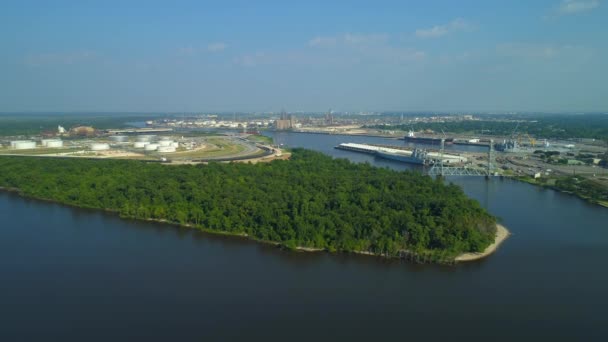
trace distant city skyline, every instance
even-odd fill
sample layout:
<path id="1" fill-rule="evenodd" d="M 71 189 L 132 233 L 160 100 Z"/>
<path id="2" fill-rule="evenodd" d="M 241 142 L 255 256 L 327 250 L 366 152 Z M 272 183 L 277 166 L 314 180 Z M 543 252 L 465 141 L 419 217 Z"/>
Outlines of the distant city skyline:
<path id="1" fill-rule="evenodd" d="M 284 1 L 238 1 L 213 3 L 204 1 L 97 1 L 25 1 L 4 1 L 0 15 L 0 76 L 0 112 L 261 112 L 300 111 L 323 112 L 330 108 L 337 111 L 580 112 L 608 112 L 608 31 L 606 2 L 601 0 L 469 1 L 350 1 L 289 3 Z"/>

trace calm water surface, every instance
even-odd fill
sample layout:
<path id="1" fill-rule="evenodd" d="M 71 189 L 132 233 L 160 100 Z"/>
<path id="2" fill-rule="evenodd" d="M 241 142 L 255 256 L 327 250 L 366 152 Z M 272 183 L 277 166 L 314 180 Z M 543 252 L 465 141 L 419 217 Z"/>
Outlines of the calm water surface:
<path id="1" fill-rule="evenodd" d="M 513 234 L 494 255 L 482 261 L 450 267 L 412 264 L 361 256 L 295 253 L 239 239 L 214 236 L 166 225 L 124 220 L 108 214 L 22 198 L 14 194 L 0 193 L 0 341 L 48 340 L 73 341 L 103 340 L 198 341 L 243 339 L 252 340 L 377 340 L 435 339 L 467 336 L 497 340 L 537 340 L 544 338 L 587 341 L 608 339 L 608 272 L 608 209 L 591 205 L 570 196 L 508 180 L 463 177 L 451 179 L 503 221 Z M 286 145 L 312 148 L 332 155 L 399 169 L 407 166 L 366 155 L 333 149 L 339 142 L 365 142 L 386 143 L 386 139 L 281 133 L 276 138 Z"/>

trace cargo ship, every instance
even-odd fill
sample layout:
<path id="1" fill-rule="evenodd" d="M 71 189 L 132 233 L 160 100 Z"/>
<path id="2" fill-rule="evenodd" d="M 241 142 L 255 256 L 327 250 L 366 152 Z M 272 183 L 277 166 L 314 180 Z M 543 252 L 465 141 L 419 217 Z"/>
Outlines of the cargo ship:
<path id="1" fill-rule="evenodd" d="M 404 141 L 422 144 L 433 145 L 441 145 L 441 138 L 423 137 L 416 137 L 413 131 L 409 131 L 407 135 L 403 138 Z M 445 143 L 446 145 L 450 145 L 454 143 L 454 139 L 452 138 L 445 138 Z"/>
<path id="2" fill-rule="evenodd" d="M 427 154 L 425 150 L 414 149 L 409 155 L 403 153 L 391 152 L 380 150 L 376 151 L 376 155 L 382 158 L 413 164 L 425 165 L 429 160 L 427 158 Z"/>
<path id="3" fill-rule="evenodd" d="M 380 146 L 375 145 L 352 143 L 342 143 L 334 147 L 338 149 L 366 153 L 382 158 L 389 159 L 396 161 L 421 165 L 425 165 L 432 164 L 439 160 L 443 157 L 444 163 L 454 164 L 455 163 L 467 163 L 467 158 L 463 156 L 455 154 L 442 154 L 436 151 L 428 151 L 421 149 L 405 150 L 401 147 L 396 146 L 392 148 L 385 145 Z"/>

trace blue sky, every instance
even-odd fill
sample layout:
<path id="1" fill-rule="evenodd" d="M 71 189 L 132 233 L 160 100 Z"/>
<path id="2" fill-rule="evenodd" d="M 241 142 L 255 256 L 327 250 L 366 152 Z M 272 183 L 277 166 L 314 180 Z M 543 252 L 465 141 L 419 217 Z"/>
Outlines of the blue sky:
<path id="1" fill-rule="evenodd" d="M 145 111 L 198 112 L 221 111 L 276 111 L 284 108 L 290 111 L 322 111 L 328 108 L 350 111 L 385 110 L 418 111 L 608 111 L 608 2 L 600 0 L 468 1 L 155 1 L 5 1 L 0 6 L 0 111 Z"/>

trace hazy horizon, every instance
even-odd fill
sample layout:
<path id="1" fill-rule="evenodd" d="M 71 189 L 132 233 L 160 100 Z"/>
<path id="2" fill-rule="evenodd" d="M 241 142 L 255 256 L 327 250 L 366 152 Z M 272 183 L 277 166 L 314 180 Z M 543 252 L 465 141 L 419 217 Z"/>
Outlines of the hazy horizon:
<path id="1" fill-rule="evenodd" d="M 283 108 L 290 112 L 324 112 L 329 108 L 343 112 L 461 112 L 494 113 L 525 112 L 567 113 L 608 111 L 608 93 L 605 86 L 608 73 L 607 11 L 605 1 L 593 0 L 485 1 L 472 0 L 463 2 L 439 1 L 325 2 L 315 1 L 294 4 L 276 1 L 216 3 L 188 1 L 104 2 L 83 3 L 79 1 L 7 1 L 0 16 L 0 39 L 3 49 L 0 59 L 0 69 L 4 82 L 0 83 L 0 113 L 33 112 L 178 113 L 223 112 L 278 112 Z"/>
<path id="2" fill-rule="evenodd" d="M 338 111 L 332 110 L 332 113 L 338 114 L 359 115 L 398 115 L 402 114 L 410 116 L 411 115 L 475 115 L 537 115 L 608 115 L 608 111 L 502 111 L 448 111 L 414 110 L 388 110 L 384 111 L 380 110 L 360 111 Z M 0 111 L 0 115 L 12 115 L 16 114 L 31 115 L 134 115 L 138 116 L 153 115 L 216 115 L 236 115 L 280 114 L 283 110 L 257 111 L 216 111 L 204 110 L 183 112 L 177 111 L 77 111 L 69 111 Z M 292 111 L 284 109 L 286 113 L 297 115 L 324 115 L 328 111 Z"/>

